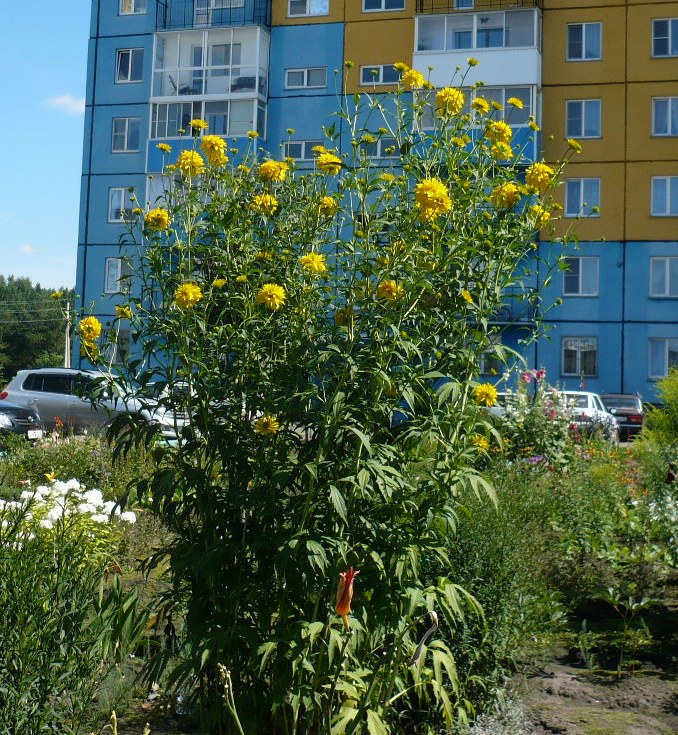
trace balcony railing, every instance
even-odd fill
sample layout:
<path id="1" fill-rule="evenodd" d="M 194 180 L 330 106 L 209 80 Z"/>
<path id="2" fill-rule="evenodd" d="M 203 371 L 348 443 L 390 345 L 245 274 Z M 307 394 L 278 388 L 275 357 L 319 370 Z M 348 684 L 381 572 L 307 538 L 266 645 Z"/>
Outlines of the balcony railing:
<path id="1" fill-rule="evenodd" d="M 221 95 L 240 94 L 251 96 L 257 93 L 266 97 L 268 91 L 267 86 L 268 82 L 266 70 L 256 67 L 232 66 L 234 67 L 219 67 L 201 68 L 173 71 L 155 71 L 153 79 L 153 97 Z"/>
<path id="2" fill-rule="evenodd" d="M 503 295 L 503 301 L 502 305 L 490 318 L 490 322 L 497 324 L 502 324 L 506 325 L 515 324 L 527 324 L 532 323 L 536 320 L 538 313 L 536 301 L 536 293 L 534 289 L 513 287 L 505 289 Z"/>
<path id="3" fill-rule="evenodd" d="M 460 11 L 473 12 L 493 10 L 508 10 L 520 8 L 537 8 L 541 9 L 543 6 L 543 0 L 476 0 L 473 8 L 458 8 L 456 0 L 416 0 L 416 10 L 417 14 L 441 13 L 447 13 L 455 11 Z"/>
<path id="4" fill-rule="evenodd" d="M 257 25 L 270 28 L 271 22 L 271 0 L 157 0 L 156 9 L 156 30 L 173 30 L 199 28 L 234 26 Z"/>

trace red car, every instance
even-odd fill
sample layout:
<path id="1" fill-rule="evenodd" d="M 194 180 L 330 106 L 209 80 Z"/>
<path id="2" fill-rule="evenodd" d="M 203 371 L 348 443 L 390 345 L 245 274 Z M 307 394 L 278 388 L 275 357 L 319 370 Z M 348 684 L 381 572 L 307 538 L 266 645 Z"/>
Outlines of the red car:
<path id="1" fill-rule="evenodd" d="M 620 440 L 627 441 L 632 437 L 640 433 L 643 427 L 646 413 L 643 404 L 641 396 L 634 394 L 618 394 L 609 393 L 605 394 L 601 394 L 600 397 L 607 410 L 615 416 L 619 430 Z"/>

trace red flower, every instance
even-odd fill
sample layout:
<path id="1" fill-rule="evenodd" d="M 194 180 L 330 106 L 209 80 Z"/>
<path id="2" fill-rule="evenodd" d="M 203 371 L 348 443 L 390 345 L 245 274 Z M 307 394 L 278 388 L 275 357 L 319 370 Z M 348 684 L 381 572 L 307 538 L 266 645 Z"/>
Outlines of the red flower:
<path id="1" fill-rule="evenodd" d="M 336 613 L 341 616 L 344 625 L 347 630 L 351 630 L 348 620 L 348 615 L 350 612 L 350 605 L 353 594 L 353 583 L 354 579 L 360 572 L 351 567 L 345 572 L 341 572 L 339 584 L 337 591 L 335 609 Z"/>

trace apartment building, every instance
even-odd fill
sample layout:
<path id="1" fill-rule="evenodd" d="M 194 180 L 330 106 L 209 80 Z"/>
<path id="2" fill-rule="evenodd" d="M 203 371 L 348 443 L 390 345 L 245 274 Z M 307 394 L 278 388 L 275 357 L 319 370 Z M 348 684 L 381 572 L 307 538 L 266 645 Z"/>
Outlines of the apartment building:
<path id="1" fill-rule="evenodd" d="M 400 60 L 430 76 L 436 87 L 455 83 L 457 66 L 465 70 L 469 55 L 479 60 L 463 81 L 465 88 L 483 80 L 482 95 L 503 104 L 511 96 L 523 100 L 523 109 L 511 112 L 514 141 L 528 159 L 561 159 L 572 137 L 584 150 L 573 158 L 557 195 L 563 208 L 553 240 L 539 242 L 527 287 L 542 290 L 545 305 L 563 302 L 539 314 L 509 293 L 501 320 L 503 343 L 522 352 L 530 366 L 547 368 L 549 379 L 571 390 L 583 384 L 591 390 L 637 392 L 653 400 L 656 380 L 678 361 L 678 0 L 244 0 L 93 0 L 87 95 L 77 290 L 84 306 L 91 303 L 103 322 L 112 319 L 123 273 L 118 244 L 127 210 L 133 208 L 131 186 L 140 200 L 154 201 L 163 160 L 156 144 L 168 141 L 176 153 L 191 142 L 179 133 L 193 117 L 206 119 L 211 133 L 229 136 L 229 146 L 245 147 L 249 130 L 259 131 L 259 148 L 312 166 L 312 147 L 323 141 L 322 126 L 336 122 L 344 151 L 351 141 L 335 115 L 340 94 L 391 92 L 398 82 L 393 63 Z M 559 238 L 574 231 L 577 240 L 567 245 L 567 270 L 555 272 L 546 265 L 564 250 Z M 535 343 L 523 344 L 538 316 L 548 332 Z M 386 138 L 371 152 L 377 158 L 388 155 Z M 530 114 L 543 129 L 542 135 L 529 128 Z M 354 65 L 343 73 L 345 60 Z"/>

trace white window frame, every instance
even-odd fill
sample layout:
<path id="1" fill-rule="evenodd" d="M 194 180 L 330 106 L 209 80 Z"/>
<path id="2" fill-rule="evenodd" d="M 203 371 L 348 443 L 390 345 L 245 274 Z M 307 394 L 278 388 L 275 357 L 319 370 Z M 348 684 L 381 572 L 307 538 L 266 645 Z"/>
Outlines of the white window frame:
<path id="1" fill-rule="evenodd" d="M 393 64 L 384 64 L 380 65 L 366 65 L 360 67 L 360 86 L 389 85 L 397 85 L 399 81 L 400 73 L 394 68 Z M 395 76 L 393 81 L 388 80 L 384 81 L 384 71 L 387 70 Z M 377 70 L 377 74 L 373 74 L 371 70 Z"/>
<path id="2" fill-rule="evenodd" d="M 566 100 L 566 137 L 578 139 L 594 139 L 602 137 L 602 101 L 599 99 L 576 99 L 576 100 Z M 571 124 L 571 111 L 575 105 L 580 105 L 580 111 L 579 118 L 581 122 L 578 130 L 574 130 Z M 594 134 L 586 134 L 587 123 L 592 118 L 597 118 L 597 132 Z M 595 110 L 597 106 L 597 113 Z"/>
<path id="3" fill-rule="evenodd" d="M 678 56 L 678 18 L 663 18 L 659 19 L 653 19 L 652 24 L 652 58 L 670 58 Z M 656 43 L 658 38 L 656 29 L 658 23 L 667 23 L 668 25 L 666 40 L 667 40 L 667 53 L 656 53 Z M 675 52 L 674 50 L 675 43 Z"/>
<path id="4" fill-rule="evenodd" d="M 577 23 L 567 24 L 566 53 L 566 60 L 569 62 L 576 62 L 597 61 L 602 59 L 603 42 L 602 35 L 602 22 L 586 22 L 582 23 Z M 596 56 L 588 56 L 586 48 L 587 45 L 586 36 L 588 29 L 592 29 L 597 26 L 599 30 L 599 54 Z M 581 27 L 582 31 L 582 56 L 570 56 L 570 33 L 572 28 Z"/>
<path id="5" fill-rule="evenodd" d="M 116 117 L 112 119 L 112 129 L 111 152 L 116 154 L 121 153 L 128 153 L 139 152 L 141 141 L 141 117 Z M 137 135 L 138 143 L 136 148 L 132 148 L 129 143 L 130 139 L 130 127 L 135 124 L 138 126 Z M 116 132 L 116 123 L 124 122 L 124 133 Z M 116 138 L 123 138 L 123 147 L 116 147 Z"/>
<path id="6" fill-rule="evenodd" d="M 315 159 L 315 154 L 312 149 L 317 146 L 324 146 L 324 141 L 320 140 L 290 140 L 283 143 L 283 157 L 298 161 L 311 161 Z M 290 146 L 301 146 L 302 152 L 302 156 L 298 157 L 290 155 Z"/>
<path id="7" fill-rule="evenodd" d="M 564 297 L 597 297 L 599 294 L 599 256 L 567 256 L 564 261 L 578 261 L 578 273 L 568 270 L 563 270 L 563 287 L 562 292 Z M 576 276 L 578 284 L 576 290 L 568 290 L 568 280 L 573 280 Z M 592 290 L 586 290 L 586 283 L 592 280 L 595 284 Z"/>
<path id="8" fill-rule="evenodd" d="M 654 256 L 650 258 L 650 276 L 649 295 L 653 298 L 678 298 L 678 257 L 674 256 Z M 663 291 L 658 291 L 654 290 L 655 279 L 655 274 L 658 269 L 662 272 L 659 275 L 663 283 Z M 676 275 L 675 279 L 671 277 L 673 271 Z"/>
<path id="9" fill-rule="evenodd" d="M 380 159 L 397 157 L 399 154 L 399 149 L 397 141 L 394 137 L 388 136 L 380 137 L 373 143 L 363 143 L 362 145 L 366 155 L 369 158 L 376 159 Z M 394 148 L 393 152 L 386 152 L 386 150 L 391 148 Z"/>
<path id="10" fill-rule="evenodd" d="M 670 368 L 678 368 L 678 338 L 674 337 L 651 337 L 648 341 L 648 378 L 651 380 L 661 379 L 667 375 Z M 661 371 L 652 370 L 656 364 L 654 358 L 658 356 L 656 350 L 658 347 L 661 352 L 659 358 L 662 363 Z M 672 361 L 671 357 L 672 353 L 674 356 Z"/>
<path id="11" fill-rule="evenodd" d="M 305 68 L 291 68 L 285 70 L 285 89 L 322 89 L 327 87 L 327 67 L 307 67 Z M 320 84 L 310 84 L 309 81 L 311 72 L 316 72 L 320 71 L 324 72 L 324 83 Z M 291 73 L 302 73 L 303 77 L 303 81 L 302 84 L 289 84 L 289 77 Z"/>
<path id="12" fill-rule="evenodd" d="M 583 178 L 575 178 L 565 179 L 565 207 L 563 216 L 567 218 L 584 217 L 600 217 L 601 178 L 595 177 L 585 177 Z M 588 201 L 585 195 L 585 191 L 587 187 L 587 182 L 597 182 L 597 194 L 595 202 Z M 570 206 L 570 192 L 577 188 L 579 189 L 578 196 L 578 201 L 579 205 L 576 210 Z M 597 211 L 592 211 L 594 207 Z"/>
<path id="13" fill-rule="evenodd" d="M 104 276 L 104 293 L 119 293 L 121 290 L 120 285 L 120 281 L 122 273 L 122 258 L 118 257 L 110 257 L 105 259 Z"/>
<path id="14" fill-rule="evenodd" d="M 292 0 L 288 0 L 288 17 L 324 16 L 329 14 L 329 4 L 330 0 Z M 293 12 L 293 3 L 300 5 L 302 1 L 304 1 L 306 9 L 305 12 Z"/>
<path id="15" fill-rule="evenodd" d="M 139 204 L 135 201 L 131 201 L 135 191 L 129 187 L 109 187 L 108 206 L 108 223 L 119 224 L 128 222 L 131 217 L 131 210 Z M 117 203 L 115 200 L 118 196 L 121 206 L 117 208 Z"/>
<path id="16" fill-rule="evenodd" d="M 669 96 L 665 97 L 656 97 L 652 99 L 652 135 L 658 137 L 673 137 L 678 136 L 678 96 Z M 659 132 L 657 129 L 657 106 L 661 103 L 666 103 L 666 124 L 667 122 L 666 132 Z M 675 113 L 672 112 L 675 107 Z"/>
<path id="17" fill-rule="evenodd" d="M 385 7 L 388 1 L 394 3 L 394 0 L 378 0 L 380 7 L 378 8 L 365 8 L 366 0 L 362 0 L 362 13 L 383 12 L 401 12 L 405 10 L 406 6 L 406 0 L 400 0 L 401 7 Z"/>
<path id="18" fill-rule="evenodd" d="M 133 48 L 117 49 L 116 55 L 115 80 L 115 84 L 123 84 L 138 83 L 143 81 L 144 47 L 139 48 Z M 134 66 L 134 54 L 141 54 L 141 74 L 138 79 L 132 77 Z M 129 55 L 128 68 L 127 76 L 121 76 L 121 60 L 124 54 Z"/>
<path id="19" fill-rule="evenodd" d="M 678 176 L 656 176 L 651 178 L 651 216 L 656 217 L 678 217 Z M 660 209 L 655 209 L 655 196 L 656 188 L 661 180 L 664 184 L 665 193 L 663 199 L 663 205 Z M 672 208 L 672 200 L 675 196 L 676 201 L 674 210 Z"/>
<path id="20" fill-rule="evenodd" d="M 566 377 L 597 377 L 599 369 L 599 359 L 598 338 L 591 336 L 565 336 L 561 338 L 561 376 Z M 584 372 L 582 366 L 582 356 L 585 351 L 593 351 L 595 355 L 595 372 Z M 576 351 L 575 364 L 575 370 L 566 372 L 565 355 L 566 350 L 572 351 Z"/>
<path id="21" fill-rule="evenodd" d="M 147 11 L 147 0 L 120 0 L 119 5 L 119 15 L 132 15 L 145 14 Z"/>

